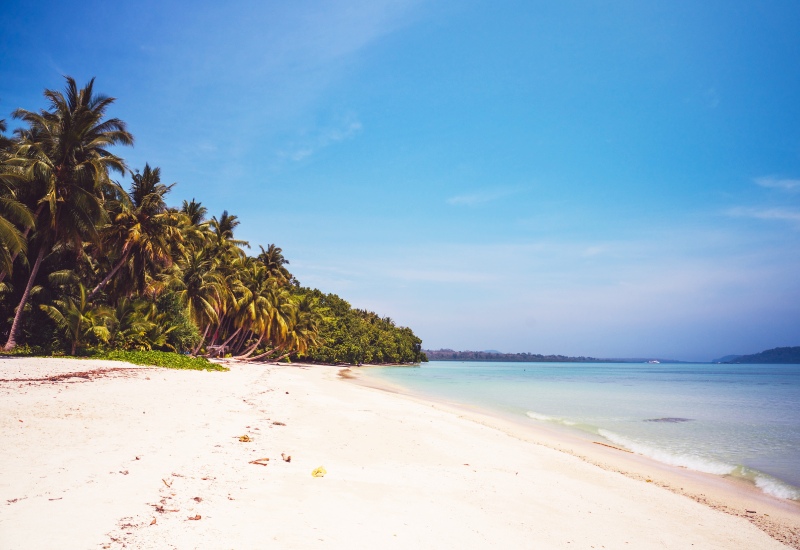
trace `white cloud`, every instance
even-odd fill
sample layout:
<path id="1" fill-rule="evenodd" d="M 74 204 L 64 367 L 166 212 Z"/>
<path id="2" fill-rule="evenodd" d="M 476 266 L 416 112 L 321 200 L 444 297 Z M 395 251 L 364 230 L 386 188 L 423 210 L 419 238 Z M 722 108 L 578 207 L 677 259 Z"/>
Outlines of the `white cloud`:
<path id="1" fill-rule="evenodd" d="M 293 151 L 289 153 L 282 153 L 282 155 L 287 157 L 294 161 L 299 161 L 311 155 L 314 151 L 309 148 L 304 148 Z"/>
<path id="2" fill-rule="evenodd" d="M 582 254 L 585 257 L 591 257 L 600 255 L 605 253 L 608 251 L 608 247 L 604 245 L 596 245 L 594 246 L 590 246 L 585 249 Z"/>
<path id="3" fill-rule="evenodd" d="M 741 217 L 765 220 L 793 222 L 794 223 L 800 224 L 800 211 L 794 209 L 784 208 L 748 208 L 741 207 L 728 210 L 728 215 L 734 217 Z"/>
<path id="4" fill-rule="evenodd" d="M 398 279 L 409 281 L 446 283 L 479 283 L 496 281 L 497 277 L 492 275 L 473 271 L 462 270 L 432 269 L 420 270 L 408 269 L 390 270 L 389 275 Z"/>
<path id="5" fill-rule="evenodd" d="M 330 127 L 324 127 L 318 130 L 301 144 L 291 147 L 287 150 L 278 151 L 278 157 L 287 158 L 293 161 L 300 161 L 329 146 L 352 138 L 363 130 L 363 124 L 358 120 L 352 117 L 347 117 L 344 122 L 339 125 Z"/>
<path id="6" fill-rule="evenodd" d="M 800 190 L 800 179 L 793 179 L 779 178 L 772 176 L 765 176 L 763 177 L 755 178 L 755 183 L 762 187 L 776 189 L 781 189 L 789 191 Z"/>
<path id="7" fill-rule="evenodd" d="M 495 201 L 521 192 L 521 189 L 505 188 L 500 188 L 496 189 L 490 189 L 478 191 L 473 193 L 454 196 L 447 199 L 446 202 L 451 205 L 463 205 L 472 206 Z"/>

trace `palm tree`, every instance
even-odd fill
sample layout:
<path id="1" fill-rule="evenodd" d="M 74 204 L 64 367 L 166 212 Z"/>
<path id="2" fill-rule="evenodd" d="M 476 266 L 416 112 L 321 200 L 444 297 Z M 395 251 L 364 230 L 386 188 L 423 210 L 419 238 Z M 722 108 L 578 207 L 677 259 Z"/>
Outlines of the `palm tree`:
<path id="1" fill-rule="evenodd" d="M 319 326 L 322 321 L 321 313 L 317 307 L 315 301 L 307 295 L 302 295 L 293 310 L 281 348 L 286 352 L 276 359 L 278 361 L 294 353 L 303 354 L 311 347 L 320 343 Z"/>
<path id="2" fill-rule="evenodd" d="M 207 209 L 199 202 L 193 199 L 189 201 L 184 200 L 181 208 L 178 214 L 182 216 L 180 225 L 184 240 L 188 246 L 192 246 L 196 248 L 202 247 L 210 238 L 210 231 L 209 226 L 210 222 L 206 220 Z"/>
<path id="3" fill-rule="evenodd" d="M 202 338 L 194 352 L 200 349 L 212 325 L 219 321 L 218 312 L 219 308 L 218 303 L 223 300 L 227 289 L 224 278 L 216 269 L 216 260 L 208 254 L 207 250 L 202 249 L 191 252 L 181 263 L 180 270 L 176 270 L 167 274 L 168 280 L 166 285 L 174 290 L 180 301 L 187 309 L 189 318 L 202 332 Z"/>
<path id="4" fill-rule="evenodd" d="M 240 246 L 249 247 L 249 243 L 246 241 L 234 239 L 234 230 L 240 223 L 236 215 L 229 215 L 226 209 L 219 218 L 213 217 L 209 224 L 212 232 L 210 247 L 215 254 L 232 254 L 236 257 L 242 253 Z"/>
<path id="5" fill-rule="evenodd" d="M 66 77 L 67 83 L 64 93 L 48 89 L 43 93 L 50 104 L 50 109 L 37 112 L 18 109 L 12 115 L 28 123 L 28 129 L 20 133 L 20 143 L 16 156 L 10 162 L 25 169 L 26 175 L 38 191 L 35 233 L 32 240 L 37 246 L 37 252 L 16 311 L 5 350 L 14 349 L 21 327 L 20 323 L 26 304 L 43 259 L 54 244 L 64 244 L 80 252 L 83 241 L 97 239 L 97 226 L 108 218 L 103 203 L 107 189 L 117 186 L 109 178 L 109 170 L 124 174 L 126 167 L 123 160 L 107 149 L 115 145 L 131 145 L 134 141 L 124 122 L 116 118 L 104 119 L 107 108 L 115 101 L 111 97 L 94 93 L 94 78 L 80 90 L 72 77 Z"/>
<path id="6" fill-rule="evenodd" d="M 276 278 L 282 283 L 286 283 L 291 279 L 291 275 L 285 265 L 289 265 L 289 261 L 285 259 L 282 253 L 282 249 L 271 243 L 266 250 L 260 245 L 261 253 L 256 258 L 265 265 L 270 275 Z"/>
<path id="7" fill-rule="evenodd" d="M 7 273 L 11 273 L 15 259 L 21 253 L 25 253 L 27 249 L 27 233 L 34 224 L 33 216 L 28 208 L 18 200 L 17 191 L 18 186 L 24 182 L 20 169 L 12 165 L 10 161 L 14 156 L 13 146 L 14 142 L 3 135 L 6 128 L 5 120 L 0 120 L 0 271 L 0 283 Z M 24 228 L 24 233 L 20 231 L 20 227 Z"/>
<path id="8" fill-rule="evenodd" d="M 135 172 L 132 177 L 133 181 L 130 193 L 122 195 L 118 209 L 110 223 L 103 228 L 101 236 L 108 248 L 120 250 L 119 258 L 108 273 L 93 289 L 87 298 L 91 300 L 98 294 L 130 259 L 132 265 L 131 274 L 133 286 L 140 292 L 144 289 L 146 275 L 150 267 L 168 268 L 172 263 L 172 254 L 174 247 L 183 239 L 177 226 L 171 223 L 172 219 L 163 198 L 175 184 L 165 185 L 160 182 L 160 168 L 151 168 L 147 163 L 142 173 Z"/>
<path id="9" fill-rule="evenodd" d="M 181 212 L 187 215 L 191 224 L 194 226 L 199 226 L 206 221 L 207 208 L 193 198 L 191 201 L 184 200 L 182 205 Z"/>
<path id="10" fill-rule="evenodd" d="M 93 307 L 88 300 L 85 287 L 79 283 L 77 300 L 69 297 L 53 301 L 55 305 L 41 305 L 40 307 L 55 323 L 58 329 L 60 329 L 71 343 L 71 355 L 75 355 L 78 347 L 88 338 L 92 337 L 103 342 L 109 341 L 110 333 L 106 323 L 109 312 L 103 307 Z"/>

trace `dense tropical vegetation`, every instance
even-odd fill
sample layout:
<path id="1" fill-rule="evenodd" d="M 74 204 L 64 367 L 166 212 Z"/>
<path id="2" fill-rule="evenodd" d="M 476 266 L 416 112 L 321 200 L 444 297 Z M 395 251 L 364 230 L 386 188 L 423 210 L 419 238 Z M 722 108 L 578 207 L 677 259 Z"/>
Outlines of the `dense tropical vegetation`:
<path id="1" fill-rule="evenodd" d="M 123 121 L 105 115 L 115 99 L 94 92 L 94 79 L 81 89 L 69 76 L 64 91 L 45 90 L 48 108 L 37 112 L 18 109 L 11 115 L 22 123 L 9 137 L 5 121 L 0 121 L 0 337 L 5 339 L 4 351 L 11 352 L 19 345 L 43 353 L 84 353 L 123 354 L 127 351 L 169 351 L 209 357 L 222 356 L 253 360 L 302 360 L 336 363 L 400 363 L 425 361 L 420 341 L 412 331 L 374 313 L 356 309 L 337 296 L 302 287 L 289 271 L 281 248 L 271 244 L 254 256 L 247 255 L 248 243 L 234 238 L 239 219 L 226 211 L 209 218 L 207 208 L 193 199 L 173 208 L 166 201 L 175 184 L 162 183 L 160 168 L 147 165 L 131 172 L 123 159 L 114 153 L 119 146 L 132 146 L 134 139 Z M 111 176 L 131 177 L 128 190 Z"/>

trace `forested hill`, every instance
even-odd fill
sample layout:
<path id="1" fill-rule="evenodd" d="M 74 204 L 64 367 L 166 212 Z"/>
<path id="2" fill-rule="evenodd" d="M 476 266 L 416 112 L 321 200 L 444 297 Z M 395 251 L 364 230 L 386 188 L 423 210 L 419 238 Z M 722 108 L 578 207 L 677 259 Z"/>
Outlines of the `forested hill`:
<path id="1" fill-rule="evenodd" d="M 572 357 L 560 355 L 546 355 L 526 353 L 503 353 L 484 351 L 456 351 L 449 349 L 441 349 L 437 350 L 423 350 L 429 361 L 485 361 L 508 362 L 605 362 L 609 361 L 590 357 Z"/>
<path id="2" fill-rule="evenodd" d="M 750 355 L 741 356 L 729 362 L 736 364 L 800 364 L 800 345 L 793 347 L 781 347 L 768 350 L 758 353 Z"/>

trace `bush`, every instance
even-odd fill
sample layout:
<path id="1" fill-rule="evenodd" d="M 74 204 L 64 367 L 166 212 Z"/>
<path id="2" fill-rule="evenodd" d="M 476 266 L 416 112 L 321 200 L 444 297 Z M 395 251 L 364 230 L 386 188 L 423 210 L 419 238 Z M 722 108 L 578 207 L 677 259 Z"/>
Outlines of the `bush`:
<path id="1" fill-rule="evenodd" d="M 123 361 L 138 365 L 156 366 L 174 369 L 193 370 L 228 371 L 228 368 L 211 362 L 204 358 L 192 357 L 176 353 L 157 351 L 126 351 L 116 350 L 114 351 L 102 351 L 96 352 L 91 355 L 91 359 L 101 359 Z"/>

